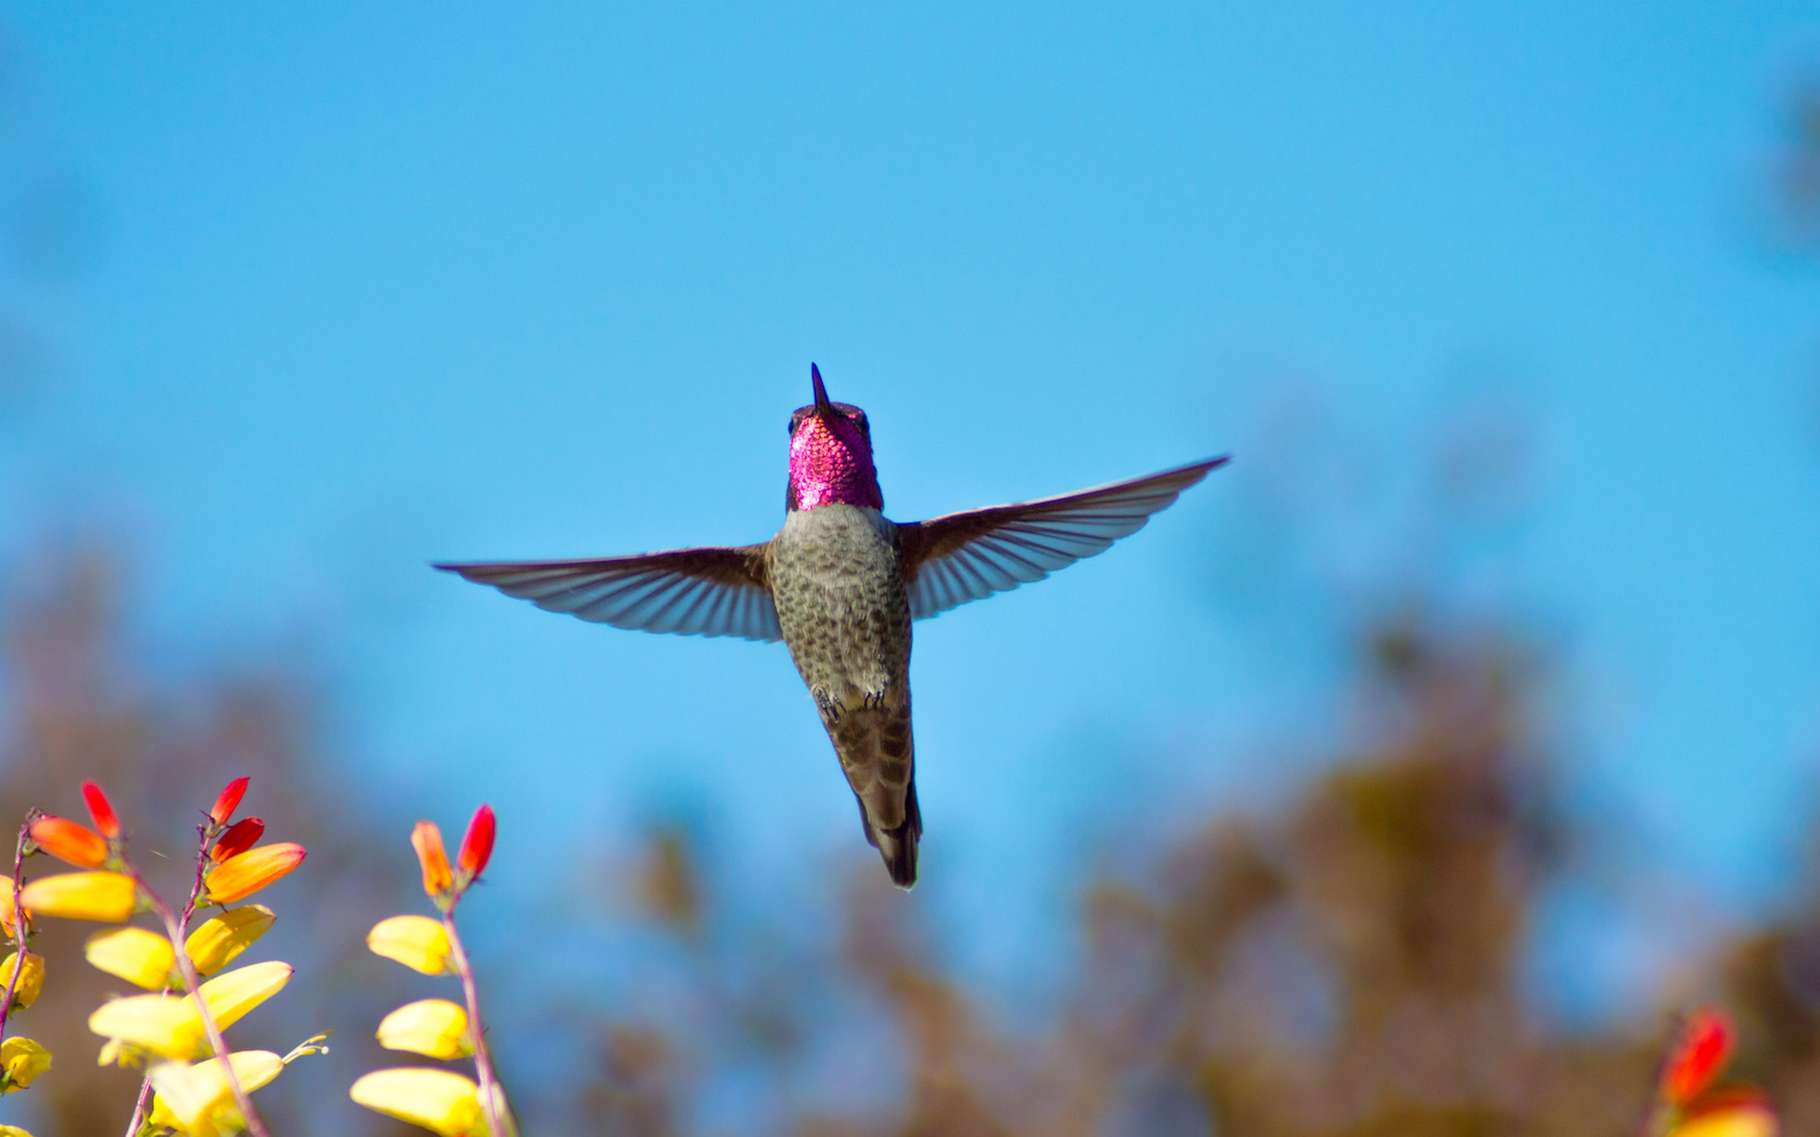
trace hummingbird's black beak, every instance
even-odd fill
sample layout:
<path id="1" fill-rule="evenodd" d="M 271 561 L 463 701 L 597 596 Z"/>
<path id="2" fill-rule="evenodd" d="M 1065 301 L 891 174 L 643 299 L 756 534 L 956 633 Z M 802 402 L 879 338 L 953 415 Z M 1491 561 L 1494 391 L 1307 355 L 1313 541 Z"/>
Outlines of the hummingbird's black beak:
<path id="1" fill-rule="evenodd" d="M 827 394 L 818 366 L 812 362 L 811 368 L 815 411 L 819 414 L 831 413 L 834 408 Z"/>

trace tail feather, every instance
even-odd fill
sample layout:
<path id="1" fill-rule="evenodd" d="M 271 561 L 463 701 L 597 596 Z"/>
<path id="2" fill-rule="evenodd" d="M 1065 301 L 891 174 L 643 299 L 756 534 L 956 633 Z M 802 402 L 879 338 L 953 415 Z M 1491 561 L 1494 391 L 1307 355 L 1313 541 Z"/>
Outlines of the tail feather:
<path id="1" fill-rule="evenodd" d="M 878 850 L 894 884 L 906 890 L 912 889 L 917 880 L 918 849 L 922 823 L 913 777 L 907 790 L 904 819 L 900 825 L 888 829 L 876 828 L 869 819 L 863 799 L 859 803 L 863 830 L 869 843 Z"/>
<path id="2" fill-rule="evenodd" d="M 863 830 L 869 843 L 877 848 L 894 883 L 908 890 L 917 878 L 917 851 L 922 825 L 914 782 L 914 759 L 908 706 L 851 709 L 842 714 L 823 717 L 841 765 L 859 805 Z"/>

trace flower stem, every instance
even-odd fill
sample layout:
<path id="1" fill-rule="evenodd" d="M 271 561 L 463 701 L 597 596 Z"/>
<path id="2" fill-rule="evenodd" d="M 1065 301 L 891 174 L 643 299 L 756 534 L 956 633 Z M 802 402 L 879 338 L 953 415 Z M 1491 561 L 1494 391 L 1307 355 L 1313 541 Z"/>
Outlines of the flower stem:
<path id="1" fill-rule="evenodd" d="M 6 984 L 4 996 L 0 998 L 0 1040 L 4 1040 L 7 1022 L 25 961 L 26 949 L 26 918 L 21 903 L 23 861 L 30 827 L 37 814 L 36 809 L 29 810 L 18 834 L 10 885 L 14 928 L 15 960 Z"/>
<path id="2" fill-rule="evenodd" d="M 456 927 L 453 902 L 442 911 L 442 922 L 450 942 L 451 956 L 462 985 L 467 1007 L 480 1093 L 493 1137 L 506 1137 L 514 1130 L 508 1123 L 508 1116 L 485 1036 L 485 1028 L 478 1001 L 477 986 L 472 967 Z"/>
<path id="3" fill-rule="evenodd" d="M 185 935 L 201 894 L 211 827 L 198 826 L 199 839 L 195 871 L 189 896 L 180 917 L 145 880 L 129 860 L 124 866 L 165 926 L 167 936 L 173 945 L 175 961 L 198 1011 L 212 1048 L 219 1061 L 234 1100 L 246 1123 L 247 1131 L 257 1137 L 270 1137 L 269 1133 L 240 1082 L 231 1062 L 225 1039 L 200 991 L 201 981 L 185 947 Z M 124 1137 L 134 1137 L 142 1124 L 151 1094 L 151 1083 L 149 1077 L 142 1082 L 136 1109 Z"/>

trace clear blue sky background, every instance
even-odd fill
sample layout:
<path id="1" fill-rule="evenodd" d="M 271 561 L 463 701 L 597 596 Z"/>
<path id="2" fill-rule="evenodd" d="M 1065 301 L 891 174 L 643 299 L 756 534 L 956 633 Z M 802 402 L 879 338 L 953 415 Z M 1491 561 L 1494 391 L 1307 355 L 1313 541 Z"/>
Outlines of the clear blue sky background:
<path id="1" fill-rule="evenodd" d="M 1189 786 L 1249 799 L 1281 778 L 1259 759 L 1340 732 L 1323 718 L 1343 600 L 1417 565 L 1464 611 L 1512 610 L 1542 619 L 1568 651 L 1562 699 L 1584 809 L 1623 818 L 1637 856 L 1706 887 L 1721 912 L 1772 904 L 1801 846 L 1820 716 L 1820 442 L 1815 433 L 1816 274 L 1774 250 L 1766 208 L 1786 84 L 1820 27 L 1809 4 L 1612 8 L 1551 3 L 1498 14 L 1402 4 L 1243 14 L 1212 6 L 1029 5 L 962 14 L 856 12 L 852 5 L 312 11 L 14 6 L 0 28 L 8 77 L 0 185 L 22 239 L 0 298 L 41 336 L 37 365 L 1 393 L 0 538 L 13 552 L 48 523 L 126 523 L 142 633 L 180 668 L 251 643 L 304 641 L 335 683 L 346 753 L 374 758 L 372 801 L 402 822 L 431 811 L 453 824 L 479 796 L 500 807 L 502 891 L 531 887 L 538 855 L 668 808 L 713 818 L 719 852 L 753 881 L 811 891 L 865 849 L 824 737 L 781 647 L 630 635 L 540 613 L 425 569 L 429 559 L 599 554 L 766 537 L 781 518 L 786 418 L 817 359 L 834 393 L 871 411 L 889 511 L 900 519 L 1071 488 L 1230 449 L 1239 460 L 1119 549 L 1039 586 L 919 626 L 914 676 L 927 843 L 921 903 L 963 926 L 976 963 L 1011 974 L 1065 904 L 1086 829 L 1169 809 Z M 1510 408 L 1531 439 L 1527 488 L 1493 540 L 1428 544 L 1420 493 L 1438 421 L 1462 407 Z"/>

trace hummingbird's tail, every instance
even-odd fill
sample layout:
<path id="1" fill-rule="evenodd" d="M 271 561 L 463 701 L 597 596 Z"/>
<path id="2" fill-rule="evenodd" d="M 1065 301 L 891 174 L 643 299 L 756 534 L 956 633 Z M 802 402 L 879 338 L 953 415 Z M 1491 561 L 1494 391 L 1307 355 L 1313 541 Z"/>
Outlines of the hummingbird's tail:
<path id="1" fill-rule="evenodd" d="M 863 829 L 868 840 L 879 852 L 893 883 L 906 890 L 914 887 L 917 878 L 918 848 L 922 824 L 913 777 L 905 797 L 903 822 L 896 827 L 887 829 L 875 827 L 867 813 L 864 799 L 859 801 Z"/>
<path id="2" fill-rule="evenodd" d="M 908 890 L 917 879 L 917 854 L 922 825 L 914 782 L 914 762 L 908 699 L 901 705 L 858 706 L 831 713 L 824 709 L 824 722 L 858 804 L 867 841 L 877 848 L 894 883 Z"/>

